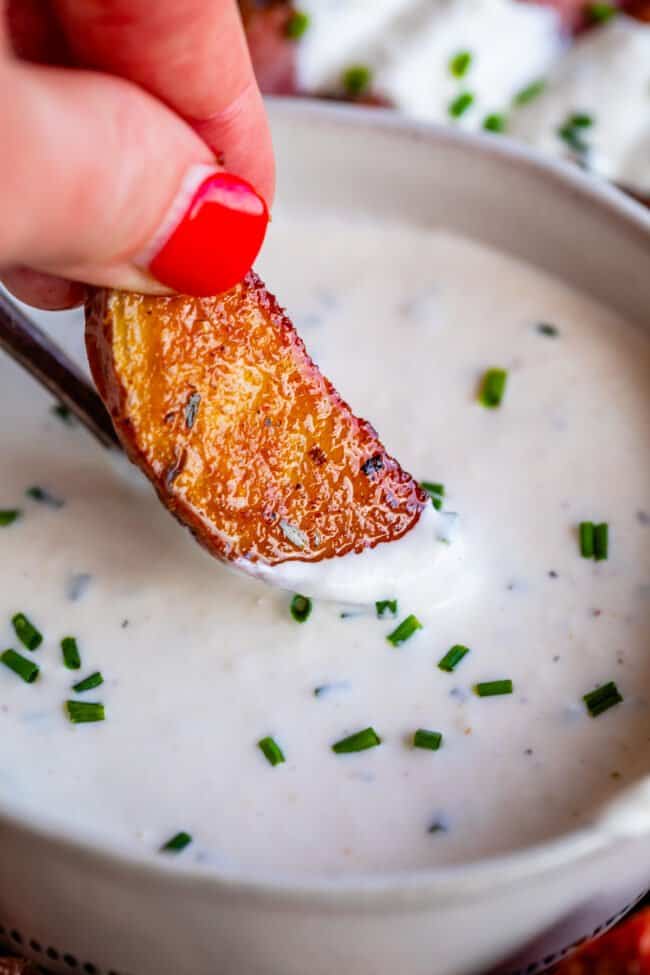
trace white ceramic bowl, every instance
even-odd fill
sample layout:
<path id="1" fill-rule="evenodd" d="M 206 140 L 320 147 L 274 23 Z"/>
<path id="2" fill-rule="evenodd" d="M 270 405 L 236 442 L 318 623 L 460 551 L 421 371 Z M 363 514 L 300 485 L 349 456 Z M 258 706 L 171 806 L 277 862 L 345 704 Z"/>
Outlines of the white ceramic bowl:
<path id="1" fill-rule="evenodd" d="M 48 827 L 45 809 L 36 823 L 12 815 L 9 799 L 0 810 L 0 935 L 52 971 L 84 970 L 92 975 L 329 975 L 468 975 L 501 963 L 500 972 L 536 973 L 565 953 L 578 940 L 614 922 L 650 885 L 650 779 L 638 783 L 605 809 L 594 809 L 593 826 L 537 847 L 487 861 L 445 869 L 363 878 L 263 882 L 254 876 L 226 877 L 162 860 L 137 860 L 107 847 L 87 845 Z M 590 180 L 575 169 L 544 161 L 498 137 L 471 136 L 404 122 L 389 114 L 290 101 L 271 105 L 279 167 L 279 196 L 284 210 L 363 213 L 431 226 L 444 226 L 513 253 L 560 277 L 648 327 L 650 323 L 650 215 L 615 191 Z"/>

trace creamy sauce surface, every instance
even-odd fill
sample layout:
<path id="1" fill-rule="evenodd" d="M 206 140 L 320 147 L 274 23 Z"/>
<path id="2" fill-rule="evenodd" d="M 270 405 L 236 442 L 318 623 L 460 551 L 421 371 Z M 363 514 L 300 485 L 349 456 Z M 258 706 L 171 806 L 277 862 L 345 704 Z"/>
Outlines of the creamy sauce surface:
<path id="1" fill-rule="evenodd" d="M 297 49 L 298 88 L 311 94 L 341 93 L 346 68 L 362 64 L 371 70 L 373 91 L 409 117 L 480 131 L 489 116 L 498 116 L 506 134 L 530 144 L 551 155 L 579 162 L 595 173 L 643 193 L 650 193 L 650 25 L 620 14 L 580 35 L 572 44 L 562 31 L 557 13 L 549 7 L 517 0 L 381 0 L 370 5 L 363 0 L 303 0 L 302 6 L 310 15 L 310 24 Z M 578 130 L 579 141 L 567 134 L 567 122 L 576 115 L 589 116 L 588 130 Z M 450 69 L 450 62 L 460 51 L 470 55 L 469 67 L 459 79 Z M 459 96 L 471 96 L 457 115 L 450 110 Z"/>
<path id="2" fill-rule="evenodd" d="M 0 361 L 2 471 L 0 508 L 21 507 L 23 517 L 0 531 L 4 573 L 0 594 L 0 640 L 41 665 L 40 679 L 30 686 L 0 667 L 0 798 L 25 814 L 156 857 L 169 836 L 186 829 L 194 841 L 177 859 L 220 870 L 296 874 L 422 869 L 521 847 L 586 823 L 599 804 L 648 768 L 650 554 L 650 344 L 647 334 L 548 276 L 464 239 L 405 226 L 282 217 L 275 220 L 260 271 L 286 303 L 312 354 L 357 412 L 372 419 L 386 446 L 416 477 L 446 484 L 445 511 L 459 516 L 436 587 L 400 591 L 397 619 L 377 619 L 374 609 L 316 602 L 307 623 L 295 623 L 289 612 L 290 595 L 228 571 L 208 557 L 164 511 L 138 473 L 51 414 L 48 397 L 3 357 Z M 62 711 L 73 681 L 101 669 L 106 683 L 77 699 L 105 702 L 105 723 L 73 726 Z M 576 529 L 585 519 L 610 522 L 610 558 L 600 564 L 580 558 Z M 509 370 L 503 406 L 489 411 L 476 402 L 479 377 L 492 365 Z M 594 720 L 586 714 L 581 695 L 614 679 L 625 701 Z M 382 738 L 381 746 L 359 754 L 334 755 L 332 743 L 371 724 Z M 18 645 L 9 620 L 22 610 L 44 634 L 44 644 L 32 654 Z M 411 612 L 424 627 L 398 649 L 386 636 Z M 79 673 L 63 668 L 59 640 L 75 635 L 83 662 Z M 477 698 L 472 685 L 506 677 L 514 682 L 510 696 Z M 443 732 L 440 751 L 414 750 L 409 742 L 418 727 Z M 271 768 L 256 743 L 269 734 L 282 746 L 287 763 Z M 436 664 L 453 644 L 471 648 L 454 674 L 443 673 Z M 80 333 L 65 316 L 51 327 L 70 344 L 80 345 Z M 37 502 L 24 494 L 38 484 L 63 504 Z M 557 336 L 541 334 L 539 322 L 554 324 Z"/>

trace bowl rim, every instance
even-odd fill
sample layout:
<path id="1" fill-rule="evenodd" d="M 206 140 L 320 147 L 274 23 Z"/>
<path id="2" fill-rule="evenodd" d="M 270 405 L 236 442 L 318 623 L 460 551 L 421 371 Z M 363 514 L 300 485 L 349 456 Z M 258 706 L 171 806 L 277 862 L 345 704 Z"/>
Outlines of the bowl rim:
<path id="1" fill-rule="evenodd" d="M 358 912 L 445 905 L 482 896 L 606 852 L 612 843 L 629 837 L 633 831 L 616 828 L 620 816 L 609 812 L 621 805 L 622 819 L 637 795 L 650 795 L 650 776 L 645 776 L 600 809 L 592 824 L 515 851 L 442 867 L 339 875 L 309 875 L 273 874 L 238 868 L 230 869 L 136 852 L 116 842 L 93 835 L 91 830 L 72 835 L 62 822 L 26 813 L 4 796 L 0 801 L 0 828 L 55 846 L 60 855 L 71 855 L 89 867 L 121 874 L 136 872 L 145 883 L 159 882 L 178 888 L 178 892 L 272 900 L 275 907 L 348 909 Z M 624 232 L 636 236 L 647 248 L 650 259 L 650 211 L 610 184 L 586 174 L 573 164 L 548 158 L 500 135 L 468 132 L 439 125 L 408 120 L 392 110 L 335 104 L 305 98 L 267 98 L 271 118 L 298 124 L 323 124 L 377 130 L 397 139 L 449 146 L 502 162 L 504 166 L 526 168 L 546 191 L 569 191 L 577 203 L 600 210 Z M 650 832 L 650 802 L 647 820 L 634 834 Z"/>

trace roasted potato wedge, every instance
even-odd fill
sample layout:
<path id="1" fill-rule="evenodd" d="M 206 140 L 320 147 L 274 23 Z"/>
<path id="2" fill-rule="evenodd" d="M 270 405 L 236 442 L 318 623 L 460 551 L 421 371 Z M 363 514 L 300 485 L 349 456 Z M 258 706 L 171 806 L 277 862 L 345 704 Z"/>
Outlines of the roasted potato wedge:
<path id="1" fill-rule="evenodd" d="M 370 423 L 358 419 L 311 360 L 293 326 L 259 278 L 251 271 L 246 280 L 224 295 L 208 298 L 158 297 L 104 290 L 96 292 L 87 305 L 86 343 L 92 373 L 126 452 L 154 484 L 161 500 L 213 555 L 226 560 L 247 560 L 272 566 L 289 560 L 314 561 L 357 551 L 399 538 L 417 522 L 427 500 L 419 485 L 385 451 Z"/>

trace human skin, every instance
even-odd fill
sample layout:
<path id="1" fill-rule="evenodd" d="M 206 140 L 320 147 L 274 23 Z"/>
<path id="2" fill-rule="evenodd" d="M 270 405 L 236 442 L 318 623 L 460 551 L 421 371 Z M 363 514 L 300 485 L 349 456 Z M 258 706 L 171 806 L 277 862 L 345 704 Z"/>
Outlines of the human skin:
<path id="1" fill-rule="evenodd" d="M 150 247 L 163 226 L 170 232 L 169 217 L 195 165 L 227 170 L 251 184 L 270 208 L 274 191 L 273 149 L 265 111 L 253 71 L 236 0 L 156 0 L 86 0 L 82 5 L 72 0 L 8 0 L 0 26 L 0 124 L 7 135 L 0 163 L 0 201 L 4 218 L 0 227 L 0 277 L 16 296 L 44 308 L 69 307 L 85 299 L 85 283 L 128 288 L 150 293 L 169 293 L 169 289 L 149 273 Z"/>

